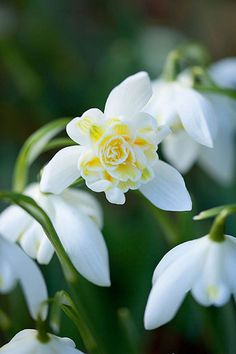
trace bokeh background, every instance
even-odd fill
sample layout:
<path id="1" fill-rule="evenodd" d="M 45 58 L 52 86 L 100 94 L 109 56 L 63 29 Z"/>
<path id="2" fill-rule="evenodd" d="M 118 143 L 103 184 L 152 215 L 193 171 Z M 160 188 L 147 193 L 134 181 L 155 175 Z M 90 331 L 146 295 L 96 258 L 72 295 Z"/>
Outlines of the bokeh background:
<path id="1" fill-rule="evenodd" d="M 156 78 L 160 72 L 168 52 L 173 48 L 192 39 L 202 42 L 209 50 L 213 61 L 226 56 L 236 56 L 236 28 L 235 24 L 236 2 L 232 0 L 132 0 L 49 0 L 0 0 L 0 80 L 1 84 L 0 107 L 0 188 L 10 189 L 14 162 L 21 146 L 29 135 L 44 124 L 58 117 L 81 115 L 86 108 L 97 107 L 103 109 L 106 98 L 111 89 L 126 77 L 140 70 L 147 70 L 152 78 Z M 143 314 L 151 283 L 152 272 L 160 259 L 172 246 L 169 235 L 160 228 L 158 220 L 162 215 L 134 193 L 129 193 L 127 204 L 123 207 L 109 205 L 102 195 L 96 195 L 102 204 L 105 219 L 104 234 L 109 248 L 112 280 L 112 289 L 100 289 L 81 279 L 81 294 L 88 306 L 98 333 L 106 344 L 107 354 L 126 354 L 127 342 L 130 347 L 130 353 L 161 354 L 236 354 L 236 312 L 233 300 L 223 308 L 203 308 L 188 296 L 175 319 L 164 327 L 151 332 L 143 331 Z M 236 202 L 236 184 L 226 188 L 219 185 L 195 166 L 185 177 L 194 202 L 194 209 L 192 213 L 169 214 L 169 223 L 177 229 L 178 242 L 207 234 L 210 222 L 192 222 L 192 216 L 200 211 L 217 205 Z M 5 332 L 1 331 L 1 343 L 5 343 L 18 330 L 32 326 L 20 289 L 17 288 L 11 295 L 0 298 L 0 305 L 12 318 Z M 66 287 L 57 260 L 53 259 L 49 267 L 42 267 L 52 296 L 55 291 Z M 63 317 L 61 334 L 71 336 L 82 349 L 81 340 L 73 326 Z M 30 180 L 35 180 L 39 170 L 54 152 L 43 155 L 32 168 Z M 227 226 L 227 232 L 236 235 L 236 224 L 232 217 Z M 134 349 L 125 329 L 127 325 L 137 349 Z"/>

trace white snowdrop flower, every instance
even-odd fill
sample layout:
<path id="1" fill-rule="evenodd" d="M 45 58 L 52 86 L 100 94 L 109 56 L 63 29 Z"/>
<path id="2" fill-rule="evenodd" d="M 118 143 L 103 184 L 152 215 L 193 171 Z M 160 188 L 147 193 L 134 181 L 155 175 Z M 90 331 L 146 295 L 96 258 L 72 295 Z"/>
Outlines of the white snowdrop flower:
<path id="1" fill-rule="evenodd" d="M 165 79 L 161 78 L 153 82 L 153 95 L 148 104 L 144 107 L 144 111 L 150 114 L 156 118 L 160 124 L 167 124 L 174 131 L 185 131 L 192 139 L 201 144 L 209 147 L 213 147 L 213 143 L 217 130 L 217 122 L 215 116 L 215 111 L 210 100 L 192 87 L 193 81 L 188 72 L 184 72 L 179 75 L 175 81 L 166 81 Z"/>
<path id="2" fill-rule="evenodd" d="M 236 238 L 226 235 L 222 242 L 216 242 L 211 240 L 208 235 L 199 239 L 186 242 L 174 248 L 165 255 L 155 270 L 153 277 L 153 284 L 146 307 L 144 320 L 146 329 L 153 329 L 165 324 L 173 318 L 185 297 L 190 290 L 197 302 L 204 306 L 214 305 L 217 306 L 222 306 L 229 300 L 231 292 L 236 297 L 236 282 L 235 278 L 236 256 Z"/>
<path id="3" fill-rule="evenodd" d="M 37 330 L 27 329 L 22 331 L 15 335 L 9 343 L 0 348 L 0 354 L 33 354 L 31 353 L 39 354 L 83 354 L 82 352 L 75 348 L 75 343 L 71 339 L 67 338 L 61 338 L 52 334 L 48 334 L 48 341 L 42 343 L 38 338 L 38 334 Z"/>
<path id="4" fill-rule="evenodd" d="M 46 285 L 42 275 L 39 269 L 36 265 L 33 260 L 28 257 L 18 245 L 8 241 L 1 236 L 0 237 L 0 293 L 5 294 L 11 291 L 16 285 L 18 281 L 20 284 L 28 305 L 31 316 L 36 319 L 40 316 L 44 320 L 47 314 L 47 306 L 43 303 L 48 299 Z"/>
<path id="5" fill-rule="evenodd" d="M 202 98 L 209 108 L 210 106 L 214 107 L 214 118 L 217 129 L 212 135 L 212 144 L 214 139 L 214 147 L 210 148 L 211 144 L 203 144 L 203 142 L 195 138 L 186 128 L 179 111 L 178 116 L 174 114 L 172 103 L 168 105 L 166 100 L 166 107 L 162 112 L 162 108 L 165 104 L 161 102 L 167 93 L 162 94 L 162 89 L 163 84 L 158 81 L 153 83 L 154 94 L 152 99 L 145 109 L 156 117 L 159 121 L 168 123 L 172 130 L 172 134 L 168 135 L 162 143 L 163 152 L 166 159 L 182 173 L 187 173 L 196 162 L 213 178 L 220 183 L 225 184 L 231 183 L 233 179 L 235 153 L 234 148 L 234 142 L 236 106 L 233 100 L 221 95 L 206 94 L 202 95 L 195 91 L 195 94 Z M 197 111 L 189 100 L 183 94 L 182 98 L 178 97 L 177 101 L 182 99 L 182 107 L 189 104 L 189 110 Z M 199 122 L 197 123 L 198 118 L 196 115 L 196 130 L 199 130 L 201 123 L 201 112 L 198 110 Z M 173 92 L 173 96 L 170 102 L 174 102 L 177 94 Z M 189 123 L 191 119 L 191 112 L 185 116 L 189 117 Z M 187 73 L 184 73 L 186 81 L 187 79 Z M 164 91 L 168 92 L 168 86 Z M 213 112 L 212 107 L 209 111 Z M 206 117 L 208 119 L 209 113 Z M 169 110 L 172 112 L 167 112 Z"/>
<path id="6" fill-rule="evenodd" d="M 99 192 L 104 191 L 108 200 L 112 203 L 121 204 L 125 203 L 125 193 L 130 189 L 134 190 L 138 189 L 156 206 L 165 210 L 191 210 L 191 201 L 182 177 L 174 168 L 159 160 L 157 153 L 157 145 L 166 134 L 166 128 L 158 129 L 156 120 L 148 114 L 141 111 L 150 98 L 152 93 L 149 77 L 145 72 L 141 72 L 128 78 L 112 90 L 107 100 L 104 113 L 95 108 L 87 111 L 81 117 L 73 119 L 67 126 L 67 133 L 79 146 L 68 147 L 59 151 L 44 169 L 41 182 L 41 191 L 46 192 L 59 193 L 81 176 L 85 179 L 87 186 L 94 191 Z"/>
<path id="7" fill-rule="evenodd" d="M 86 192 L 70 189 L 66 190 L 60 195 L 44 194 L 39 191 L 39 184 L 31 184 L 26 190 L 25 194 L 33 198 L 44 210 L 48 215 L 52 222 L 64 248 L 76 269 L 86 278 L 90 281 L 101 286 L 110 286 L 108 253 L 107 248 L 100 229 L 102 225 L 102 213 L 99 205 L 95 199 Z M 42 264 L 48 264 L 54 254 L 54 249 L 44 232 L 41 225 L 22 209 L 16 206 L 10 206 L 0 214 L 0 232 L 6 238 L 14 242 L 18 241 L 27 254 Z"/>
<path id="8" fill-rule="evenodd" d="M 223 87 L 228 88 L 236 89 L 236 58 L 234 57 L 228 57 L 230 58 L 225 58 L 218 61 L 211 65 L 209 69 L 209 72 L 211 76 L 218 85 Z"/>

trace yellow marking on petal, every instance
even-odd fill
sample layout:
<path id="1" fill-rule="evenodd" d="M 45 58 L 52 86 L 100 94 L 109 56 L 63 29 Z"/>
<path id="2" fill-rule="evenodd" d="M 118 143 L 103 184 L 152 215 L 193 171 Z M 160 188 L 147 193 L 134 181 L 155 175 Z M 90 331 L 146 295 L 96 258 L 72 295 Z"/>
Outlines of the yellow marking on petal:
<path id="1" fill-rule="evenodd" d="M 146 142 L 148 141 L 140 137 L 137 137 L 134 142 L 134 144 L 139 146 L 143 148 L 148 148 L 150 145 L 150 143 Z"/>
<path id="2" fill-rule="evenodd" d="M 125 124 L 119 123 L 121 124 L 115 124 L 112 128 L 113 133 L 118 135 L 125 136 L 123 135 L 128 136 L 130 133 L 128 126 Z"/>
<path id="3" fill-rule="evenodd" d="M 104 179 L 109 180 L 107 181 L 113 182 L 114 180 L 114 178 L 106 171 L 105 170 L 103 176 L 104 174 Z"/>
<path id="4" fill-rule="evenodd" d="M 124 181 L 120 182 L 119 181 L 118 188 L 120 188 L 123 192 L 127 192 L 130 189 L 134 190 L 138 188 L 139 184 L 136 182 L 129 180 L 125 182 Z"/>
<path id="5" fill-rule="evenodd" d="M 102 167 L 99 158 L 95 157 L 91 159 L 84 163 L 84 167 L 90 170 L 97 170 L 101 168 Z"/>
<path id="6" fill-rule="evenodd" d="M 142 173 L 142 177 L 141 175 L 142 181 L 148 182 L 146 181 L 148 181 L 152 178 L 152 174 L 151 170 L 150 170 L 146 168 L 145 168 Z"/>
<path id="7" fill-rule="evenodd" d="M 215 285 L 211 285 L 207 287 L 207 292 L 210 299 L 215 300 L 218 298 L 219 294 L 219 290 L 217 286 Z"/>
<path id="8" fill-rule="evenodd" d="M 78 127 L 82 134 L 86 135 L 88 134 L 91 127 L 93 123 L 93 122 L 92 118 L 88 117 L 84 117 L 80 119 L 76 124 L 77 128 Z"/>
<path id="9" fill-rule="evenodd" d="M 120 119 L 118 118 L 112 118 L 107 121 L 107 125 L 108 127 L 113 125 L 117 123 L 120 123 Z"/>
<path id="10" fill-rule="evenodd" d="M 104 129 L 103 127 L 95 125 L 92 125 L 90 128 L 90 137 L 93 142 L 97 142 L 102 136 L 103 135 L 105 130 Z"/>

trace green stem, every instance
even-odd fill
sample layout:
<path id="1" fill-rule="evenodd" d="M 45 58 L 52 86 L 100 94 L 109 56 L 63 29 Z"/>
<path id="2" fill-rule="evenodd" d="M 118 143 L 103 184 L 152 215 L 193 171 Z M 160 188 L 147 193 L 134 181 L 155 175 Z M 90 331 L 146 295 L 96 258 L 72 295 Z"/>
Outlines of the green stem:
<path id="1" fill-rule="evenodd" d="M 232 99 L 236 99 L 236 91 L 232 89 L 224 88 L 215 85 L 209 86 L 205 86 L 197 84 L 195 84 L 193 88 L 204 93 L 216 94 L 226 96 Z"/>
<path id="2" fill-rule="evenodd" d="M 175 51 L 170 52 L 167 58 L 162 75 L 165 80 L 168 81 L 175 81 L 180 71 L 180 66 L 181 56 L 178 50 L 173 50 Z"/>
<path id="3" fill-rule="evenodd" d="M 225 205 L 209 209 L 201 212 L 192 219 L 197 220 L 203 220 L 209 218 L 214 217 L 221 213 L 222 211 L 226 210 L 228 214 L 228 215 L 235 214 L 236 212 L 236 204 L 228 204 L 230 205 Z"/>
<path id="4" fill-rule="evenodd" d="M 223 210 L 215 219 L 209 233 L 209 237 L 212 241 L 219 242 L 223 242 L 225 239 L 225 224 L 228 214 L 227 210 Z"/>
<path id="5" fill-rule="evenodd" d="M 68 146 L 72 146 L 75 145 L 75 142 L 72 140 L 68 138 L 56 138 L 51 141 L 46 145 L 45 146 L 43 151 L 46 152 L 55 149 L 60 149 Z"/>
<path id="6" fill-rule="evenodd" d="M 40 317 L 37 321 L 36 326 L 38 332 L 37 336 L 38 340 L 42 343 L 46 343 L 50 341 L 50 338 L 48 334 L 46 329 L 46 325 L 45 321 L 42 321 Z"/>
<path id="7" fill-rule="evenodd" d="M 130 312 L 128 308 L 122 308 L 118 310 L 118 317 L 125 336 L 127 340 L 127 348 L 129 348 L 129 350 L 130 354 L 139 354 L 141 353 L 139 345 L 139 341 L 138 336 L 137 329 L 134 322 Z"/>

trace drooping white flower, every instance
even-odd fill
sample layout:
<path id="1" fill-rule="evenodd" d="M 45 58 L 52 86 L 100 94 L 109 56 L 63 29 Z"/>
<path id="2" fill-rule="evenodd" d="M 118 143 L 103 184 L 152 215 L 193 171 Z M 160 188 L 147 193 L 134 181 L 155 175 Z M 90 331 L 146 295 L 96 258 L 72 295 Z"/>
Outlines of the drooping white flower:
<path id="1" fill-rule="evenodd" d="M 47 307 L 44 303 L 47 299 L 47 291 L 45 282 L 39 269 L 33 261 L 15 244 L 6 240 L 0 235 L 0 293 L 5 294 L 11 291 L 16 285 L 18 281 L 21 286 L 28 305 L 31 316 L 36 319 L 40 316 L 44 320 L 47 314 Z"/>
<path id="2" fill-rule="evenodd" d="M 25 194 L 33 198 L 44 210 L 48 214 L 67 253 L 76 269 L 86 278 L 97 285 L 106 286 L 110 285 L 108 254 L 107 248 L 100 230 L 102 223 L 102 213 L 99 205 L 95 199 L 86 192 L 70 189 L 66 190 L 60 195 L 42 194 L 39 189 L 39 184 L 31 184 L 26 190 Z M 27 254 L 42 264 L 48 264 L 54 254 L 54 249 L 44 232 L 40 224 L 22 209 L 16 206 L 11 206 L 0 214 L 0 231 L 4 237 L 14 242 L 18 241 Z"/>
<path id="3" fill-rule="evenodd" d="M 0 348 L 0 353 L 3 354 L 64 354 L 83 354 L 82 352 L 75 348 L 75 343 L 71 339 L 67 338 L 61 338 L 52 334 L 48 334 L 48 341 L 44 343 L 39 340 L 37 336 L 38 336 L 38 331 L 31 329 L 27 329 L 22 331 L 15 335 L 9 343 Z"/>
<path id="4" fill-rule="evenodd" d="M 217 130 L 217 123 L 213 106 L 210 100 L 192 87 L 193 82 L 191 76 L 186 72 L 179 75 L 176 81 L 166 81 L 165 79 L 161 78 L 153 82 L 153 95 L 148 104 L 144 107 L 144 111 L 150 114 L 156 118 L 160 124 L 167 124 L 174 131 L 184 130 L 192 139 L 201 144 L 209 147 L 213 147 L 213 143 Z"/>
<path id="5" fill-rule="evenodd" d="M 186 242 L 174 248 L 165 255 L 155 270 L 153 277 L 153 284 L 146 307 L 144 320 L 146 329 L 154 329 L 170 321 L 175 315 L 186 295 L 190 290 L 194 297 L 201 305 L 206 306 L 212 305 L 219 306 L 223 306 L 229 299 L 231 293 L 236 297 L 236 282 L 235 278 L 236 256 L 236 238 L 226 235 L 223 242 L 216 242 L 211 240 L 208 235 L 199 239 Z"/>
<path id="6" fill-rule="evenodd" d="M 235 57 L 231 57 L 229 58 L 221 59 L 210 66 L 209 71 L 209 72 L 211 76 L 218 85 L 224 87 L 229 88 L 236 89 L 236 59 Z"/>
<path id="7" fill-rule="evenodd" d="M 215 126 L 217 126 L 216 132 L 212 133 L 212 145 L 214 142 L 214 148 L 209 148 L 210 144 L 204 144 L 186 129 L 184 121 L 181 118 L 180 111 L 173 113 L 178 105 L 174 103 L 167 104 L 168 84 L 164 89 L 163 82 L 155 82 L 153 87 L 154 93 L 153 97 L 145 109 L 156 117 L 159 121 L 168 123 L 172 130 L 172 134 L 168 135 L 162 143 L 164 157 L 182 173 L 187 173 L 196 162 L 214 179 L 223 184 L 229 184 L 233 178 L 235 152 L 234 145 L 236 106 L 233 100 L 221 95 L 211 94 L 200 94 L 196 91 L 191 89 L 193 93 L 204 99 L 205 103 L 212 108 L 210 110 L 214 114 Z M 174 96 L 181 106 L 188 105 L 190 110 L 197 112 L 195 107 L 190 100 L 183 94 L 181 98 L 177 94 L 178 90 L 174 93 L 177 83 L 171 83 L 173 98 L 170 93 L 170 102 L 175 102 Z M 188 73 L 180 74 L 181 79 L 179 85 L 186 85 Z M 201 118 L 198 123 L 196 115 L 196 131 L 201 124 Z M 205 116 L 207 120 L 209 116 L 209 112 L 205 111 Z M 188 112 L 189 122 L 191 119 L 191 112 Z M 198 111 L 199 118 L 202 112 Z"/>
<path id="8" fill-rule="evenodd" d="M 41 191 L 46 192 L 59 193 L 81 176 L 85 179 L 87 186 L 94 191 L 99 192 L 104 191 L 108 200 L 113 203 L 120 204 L 125 203 L 125 193 L 130 189 L 134 190 L 138 189 L 155 205 L 166 210 L 191 210 L 191 201 L 181 175 L 173 168 L 164 162 L 160 161 L 156 152 L 158 144 L 166 133 L 166 129 L 158 128 L 156 120 L 148 114 L 141 111 L 150 98 L 152 93 L 149 77 L 146 73 L 142 72 L 128 78 L 112 90 L 107 100 L 104 113 L 97 109 L 91 109 L 85 112 L 81 117 L 73 119 L 67 126 L 67 133 L 79 146 L 68 147 L 59 151 L 44 169 L 41 182 Z"/>

